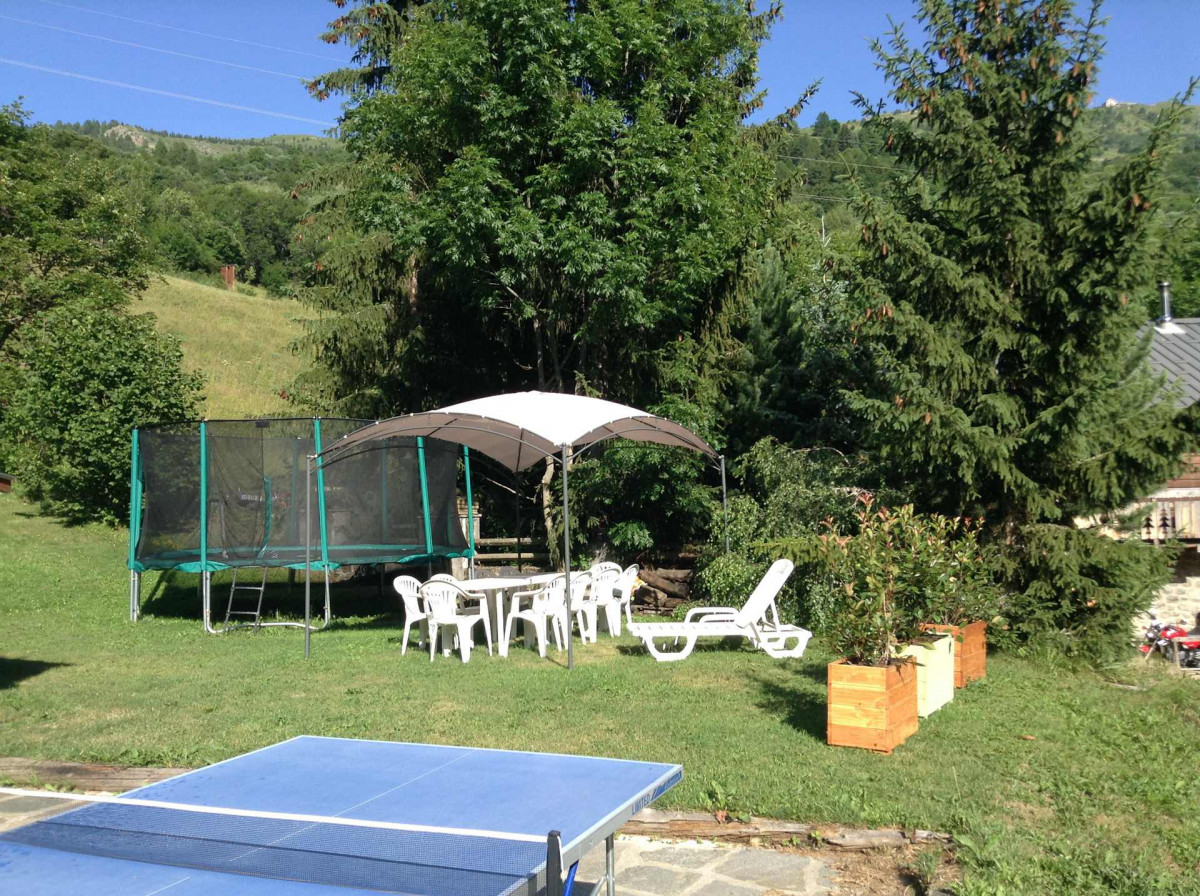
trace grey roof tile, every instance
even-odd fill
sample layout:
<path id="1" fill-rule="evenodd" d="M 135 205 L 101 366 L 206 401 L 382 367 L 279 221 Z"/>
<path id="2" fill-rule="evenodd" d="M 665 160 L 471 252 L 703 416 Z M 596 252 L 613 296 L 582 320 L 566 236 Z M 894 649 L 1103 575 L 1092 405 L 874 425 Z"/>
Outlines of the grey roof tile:
<path id="1" fill-rule="evenodd" d="M 1184 331 L 1177 334 L 1162 333 L 1155 329 L 1148 357 L 1149 364 L 1156 373 L 1165 373 L 1169 381 L 1176 383 L 1183 393 L 1177 404 L 1182 409 L 1200 401 L 1200 318 L 1180 318 L 1172 321 Z"/>

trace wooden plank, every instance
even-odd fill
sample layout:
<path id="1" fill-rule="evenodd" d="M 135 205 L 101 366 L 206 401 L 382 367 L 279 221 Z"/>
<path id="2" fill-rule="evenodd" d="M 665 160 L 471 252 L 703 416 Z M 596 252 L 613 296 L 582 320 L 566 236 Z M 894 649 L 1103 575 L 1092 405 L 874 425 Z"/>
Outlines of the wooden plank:
<path id="1" fill-rule="evenodd" d="M 852 684 L 856 686 L 868 687 L 882 691 L 886 688 L 885 669 L 882 667 L 856 666 L 840 662 L 828 665 L 828 673 L 830 681 L 842 684 Z"/>
<path id="2" fill-rule="evenodd" d="M 69 785 L 81 791 L 123 792 L 182 774 L 187 769 L 167 768 L 133 768 L 96 764 L 86 764 L 7 757 L 0 757 L 0 779 L 22 784 L 37 783 L 44 784 Z"/>
<path id="3" fill-rule="evenodd" d="M 827 718 L 831 724 L 873 729 L 881 729 L 887 726 L 887 713 L 883 706 L 873 706 L 832 703 L 828 705 Z"/>
<path id="4" fill-rule="evenodd" d="M 827 742 L 831 745 L 861 748 L 878 752 L 891 753 L 895 746 L 884 731 L 832 724 L 827 727 Z"/>
<path id="5" fill-rule="evenodd" d="M 489 538 L 479 538 L 475 540 L 475 545 L 482 546 L 511 547 L 515 549 L 519 541 L 514 537 L 491 537 Z M 532 550 L 545 551 L 547 544 L 542 540 L 531 541 L 522 537 L 521 542 L 522 553 L 525 553 L 526 549 Z"/>
<path id="6" fill-rule="evenodd" d="M 548 560 L 548 553 L 526 552 L 519 553 L 477 553 L 475 559 L 477 563 L 484 562 L 501 561 L 524 560 L 528 561 L 532 564 L 536 561 L 541 561 Z"/>
<path id="7" fill-rule="evenodd" d="M 830 699 L 835 699 L 859 701 L 882 699 L 887 690 L 882 685 L 876 686 L 869 684 L 861 684 L 851 681 L 839 681 L 832 681 L 829 686 Z"/>

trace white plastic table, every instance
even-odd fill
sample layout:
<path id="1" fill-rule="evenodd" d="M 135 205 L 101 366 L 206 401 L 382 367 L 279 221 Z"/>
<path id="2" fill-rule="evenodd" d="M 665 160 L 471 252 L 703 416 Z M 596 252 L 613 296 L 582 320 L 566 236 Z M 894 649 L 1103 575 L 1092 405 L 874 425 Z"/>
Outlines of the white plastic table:
<path id="1" fill-rule="evenodd" d="M 541 573 L 528 576 L 503 576 L 479 578 L 458 582 L 464 589 L 472 592 L 483 593 L 487 596 L 493 623 L 493 639 L 501 656 L 508 656 L 508 642 L 504 635 L 507 615 L 516 608 L 511 606 L 506 612 L 504 598 L 505 592 L 515 590 L 528 590 L 533 587 L 544 584 L 560 576 L 562 573 Z M 532 632 L 526 626 L 526 644 L 532 646 Z"/>

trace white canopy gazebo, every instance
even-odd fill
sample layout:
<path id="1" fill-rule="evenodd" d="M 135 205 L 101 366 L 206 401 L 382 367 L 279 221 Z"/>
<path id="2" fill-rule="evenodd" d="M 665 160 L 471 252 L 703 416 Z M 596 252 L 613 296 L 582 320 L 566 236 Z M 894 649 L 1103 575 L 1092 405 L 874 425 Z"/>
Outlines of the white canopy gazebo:
<path id="1" fill-rule="evenodd" d="M 682 425 L 635 408 L 592 397 L 532 391 L 481 398 L 435 410 L 384 419 L 349 434 L 309 459 L 308 474 L 311 478 L 313 461 L 323 467 L 374 449 L 377 442 L 393 437 L 429 437 L 454 442 L 484 453 L 513 472 L 524 470 L 548 457 L 560 460 L 563 489 L 563 548 L 564 570 L 570 572 L 568 461 L 570 453 L 613 438 L 687 448 L 709 456 L 720 467 L 723 507 L 726 503 L 724 459 L 707 442 Z M 310 614 L 308 559 L 310 538 L 306 537 L 306 624 Z M 569 615 L 571 604 L 570 575 L 566 576 L 566 598 Z M 568 667 L 573 667 L 572 639 L 568 630 Z M 309 629 L 306 625 L 305 654 L 309 654 Z"/>

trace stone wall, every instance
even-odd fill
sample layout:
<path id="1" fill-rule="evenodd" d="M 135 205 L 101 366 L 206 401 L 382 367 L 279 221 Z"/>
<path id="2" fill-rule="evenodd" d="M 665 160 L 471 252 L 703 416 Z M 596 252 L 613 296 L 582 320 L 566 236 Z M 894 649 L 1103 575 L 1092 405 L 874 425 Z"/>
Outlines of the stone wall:
<path id="1" fill-rule="evenodd" d="M 1196 624 L 1196 617 L 1200 610 L 1200 551 L 1194 546 L 1188 546 L 1183 549 L 1178 559 L 1172 581 L 1161 589 L 1153 604 L 1153 608 L 1160 620 L 1170 622 L 1184 622 L 1189 629 Z M 1139 631 L 1144 630 L 1145 619 L 1141 618 L 1135 621 Z"/>

